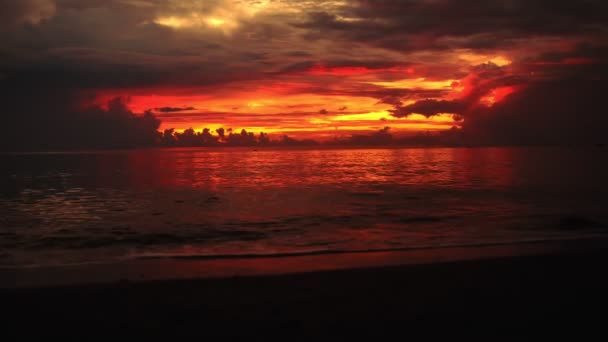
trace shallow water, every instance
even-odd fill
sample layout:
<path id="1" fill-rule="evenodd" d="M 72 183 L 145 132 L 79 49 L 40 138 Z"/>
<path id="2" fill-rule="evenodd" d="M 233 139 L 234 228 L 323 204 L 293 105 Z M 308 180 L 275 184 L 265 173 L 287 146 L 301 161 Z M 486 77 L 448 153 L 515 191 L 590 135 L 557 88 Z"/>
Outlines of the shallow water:
<path id="1" fill-rule="evenodd" d="M 600 148 L 427 148 L 423 149 L 354 149 L 332 150 L 278 149 L 180 149 L 2 155 L 0 170 L 0 266 L 36 266 L 105 262 L 146 257 L 264 255 L 420 248 L 576 238 L 608 233 L 608 179 L 608 151 Z"/>

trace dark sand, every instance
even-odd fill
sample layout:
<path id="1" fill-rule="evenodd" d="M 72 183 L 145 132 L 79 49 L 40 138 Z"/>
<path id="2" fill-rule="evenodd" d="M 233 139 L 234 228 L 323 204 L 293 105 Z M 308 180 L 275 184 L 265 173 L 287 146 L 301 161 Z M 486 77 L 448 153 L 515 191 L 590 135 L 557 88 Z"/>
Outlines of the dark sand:
<path id="1" fill-rule="evenodd" d="M 7 289 L 0 290 L 5 335 L 18 333 L 21 338 L 31 335 L 75 336 L 89 338 L 110 334 L 118 338 L 130 333 L 142 337 L 169 334 L 173 337 L 190 335 L 252 338 L 271 335 L 286 340 L 311 340 L 335 335 L 361 337 L 374 340 L 396 334 L 398 340 L 407 340 L 415 334 L 437 337 L 453 338 L 471 334 L 490 340 L 510 340 L 533 335 L 538 339 L 571 335 L 578 340 L 599 334 L 599 340 L 603 340 L 608 331 L 608 281 L 605 276 L 608 257 L 608 248 L 596 248 L 555 251 L 541 255 L 505 256 L 448 262 L 326 271 L 286 275 L 257 276 L 208 279 L 186 279 L 134 281 L 125 281 L 108 284 Z"/>

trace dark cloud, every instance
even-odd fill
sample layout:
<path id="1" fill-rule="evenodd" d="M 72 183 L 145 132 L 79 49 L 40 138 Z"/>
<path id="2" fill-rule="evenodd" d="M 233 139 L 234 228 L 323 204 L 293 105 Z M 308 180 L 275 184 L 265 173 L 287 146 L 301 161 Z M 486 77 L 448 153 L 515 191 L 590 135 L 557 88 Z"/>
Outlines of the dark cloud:
<path id="1" fill-rule="evenodd" d="M 397 106 L 396 109 L 390 111 L 393 116 L 398 117 L 405 117 L 415 113 L 424 115 L 428 117 L 443 113 L 462 113 L 467 107 L 467 103 L 463 101 L 453 100 L 440 100 L 428 99 L 426 100 L 422 100 L 407 106 Z"/>
<path id="2" fill-rule="evenodd" d="M 34 84 L 39 87 L 90 89 L 143 88 L 161 87 L 206 87 L 238 81 L 252 80 L 263 78 L 264 74 L 254 71 L 231 67 L 225 64 L 212 65 L 198 63 L 198 58 L 152 55 L 129 52 L 120 52 L 95 49 L 66 48 L 48 50 L 40 55 L 20 61 L 17 55 L 6 55 L 4 72 L 6 81 L 15 84 L 30 85 Z"/>
<path id="3" fill-rule="evenodd" d="M 11 29 L 18 26 L 25 25 L 34 25 L 48 19 L 54 15 L 56 11 L 56 6 L 54 0 L 0 0 L 0 8 L 2 9 L 0 12 L 0 31 L 4 29 Z"/>
<path id="4" fill-rule="evenodd" d="M 402 106 L 402 102 L 400 97 L 396 96 L 392 96 L 388 95 L 390 96 L 386 96 L 380 99 L 379 103 L 388 104 L 396 107 L 400 107 Z"/>
<path id="5" fill-rule="evenodd" d="M 245 129 L 241 129 L 239 133 L 235 130 L 221 128 L 214 130 L 217 135 L 213 135 L 211 129 L 205 128 L 199 131 L 189 128 L 180 133 L 172 129 L 166 129 L 160 136 L 160 146 L 169 147 L 194 147 L 198 146 L 203 147 L 215 147 L 219 146 L 240 147 L 275 146 L 304 146 L 317 145 L 318 142 L 311 140 L 299 140 L 291 138 L 287 135 L 283 135 L 277 139 L 275 136 L 272 140 L 268 133 L 262 132 L 256 134 L 249 132 Z"/>
<path id="6" fill-rule="evenodd" d="M 442 35 L 462 36 L 486 32 L 499 32 L 504 31 L 542 34 L 546 33 L 555 34 L 569 34 L 578 32 L 598 23 L 603 23 L 607 17 L 606 10 L 608 6 L 603 0 L 590 0 L 581 2 L 569 1 L 556 2 L 547 0 L 536 1 L 518 0 L 502 0 L 494 1 L 472 0 L 464 4 L 460 1 L 454 0 L 442 0 L 436 1 L 414 0 L 391 1 L 377 0 L 360 0 L 352 9 L 352 14 L 360 18 L 377 19 L 384 19 L 388 25 L 392 24 L 413 33 L 430 32 Z"/>
<path id="7" fill-rule="evenodd" d="M 300 61 L 289 65 L 283 68 L 278 74 L 284 74 L 304 72 L 328 73 L 329 74 L 334 73 L 338 74 L 341 72 L 355 71 L 362 72 L 368 71 L 372 72 L 387 72 L 394 71 L 412 66 L 414 64 L 388 60 L 369 60 L 363 59 L 359 60 L 355 59 L 333 59 L 331 60 L 314 61 L 312 60 Z"/>
<path id="8" fill-rule="evenodd" d="M 536 35 L 573 35 L 596 31 L 600 26 L 605 28 L 608 21 L 608 3 L 602 0 L 572 1 L 554 1 L 502 0 L 496 1 L 474 0 L 465 2 L 454 0 L 439 0 L 435 1 L 417 0 L 388 1 L 382 0 L 360 0 L 351 2 L 339 14 L 324 12 L 310 13 L 305 22 L 293 23 L 297 27 L 307 28 L 310 32 L 307 36 L 313 38 L 335 37 L 339 39 L 367 43 L 375 46 L 402 51 L 424 48 L 444 49 L 449 48 L 493 48 L 507 40 Z M 352 17 L 357 20 L 344 20 Z"/>
<path id="9" fill-rule="evenodd" d="M 238 51 L 229 47 L 225 50 L 224 45 L 242 46 L 242 42 L 231 42 L 219 31 L 197 33 L 186 31 L 177 31 L 154 22 L 157 15 L 177 7 L 174 2 L 161 0 L 78 0 L 0 0 L 1 12 L 0 35 L 4 45 L 0 49 L 0 74 L 4 74 L 12 82 L 27 84 L 35 83 L 42 87 L 54 87 L 88 89 L 102 89 L 160 87 L 205 87 L 245 80 L 258 79 L 264 75 L 266 52 L 243 48 Z M 20 22 L 10 25 L 11 31 L 3 31 L 2 27 L 16 20 Z M 198 11 L 210 5 L 216 1 L 206 1 L 205 6 L 197 5 Z"/>
<path id="10" fill-rule="evenodd" d="M 311 53 L 303 51 L 292 51 L 284 53 L 285 56 L 290 57 L 299 57 L 308 58 L 313 56 Z"/>
<path id="11" fill-rule="evenodd" d="M 378 99 L 381 104 L 384 98 L 388 101 L 399 101 L 399 99 L 404 99 L 413 100 L 445 96 L 449 91 L 445 89 L 417 89 L 395 88 L 388 88 L 366 84 L 351 84 L 347 87 L 334 87 L 330 85 L 326 86 L 321 85 L 304 88 L 297 90 L 306 93 L 312 93 L 336 96 L 366 97 Z"/>
<path id="12" fill-rule="evenodd" d="M 330 144 L 341 145 L 364 146 L 382 146 L 391 145 L 395 143 L 394 137 L 391 133 L 391 127 L 387 126 L 382 128 L 371 134 L 354 134 L 349 137 L 341 139 L 337 139 L 328 143 Z"/>
<path id="13" fill-rule="evenodd" d="M 608 127 L 608 117 L 605 113 L 605 94 L 603 90 L 604 81 L 576 79 L 565 82 L 550 81 L 531 85 L 524 90 L 512 94 L 503 101 L 489 108 L 478 107 L 475 111 L 465 114 L 464 131 L 468 140 L 472 143 L 479 144 L 488 144 L 525 145 L 534 144 L 557 145 L 569 145 L 606 143 L 606 127 Z"/>
<path id="14" fill-rule="evenodd" d="M 516 46 L 518 41 L 518 35 L 511 32 L 497 32 L 487 33 L 483 32 L 465 36 L 447 36 L 439 37 L 433 41 L 434 48 L 439 50 L 448 49 L 470 49 L 478 51 L 491 51 L 498 48 L 501 49 L 510 48 Z"/>
<path id="15" fill-rule="evenodd" d="M 195 110 L 197 109 L 193 107 L 161 107 L 159 108 L 155 108 L 154 111 L 164 113 L 168 113 L 179 112 Z"/>
<path id="16" fill-rule="evenodd" d="M 87 99 L 87 95 L 59 89 L 32 89 L 27 92 L 5 88 L 0 95 L 3 105 L 3 124 L 10 128 L 0 135 L 0 151 L 37 150 L 119 148 L 153 146 L 156 142 L 157 132 L 160 122 L 152 113 L 136 114 L 128 109 L 124 99 L 118 98 L 112 100 L 103 108 L 99 106 L 90 106 L 82 107 L 75 105 Z"/>

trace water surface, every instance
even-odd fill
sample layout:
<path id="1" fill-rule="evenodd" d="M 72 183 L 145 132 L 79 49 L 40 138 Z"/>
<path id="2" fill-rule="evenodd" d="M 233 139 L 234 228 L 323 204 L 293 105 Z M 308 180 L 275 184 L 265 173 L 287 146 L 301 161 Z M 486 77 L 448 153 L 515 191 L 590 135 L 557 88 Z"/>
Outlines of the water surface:
<path id="1" fill-rule="evenodd" d="M 408 148 L 402 149 L 354 149 L 332 150 L 288 149 L 174 149 L 68 153 L 5 154 L 0 169 L 0 266 L 22 267 L 105 262 L 147 257 L 265 255 L 403 249 L 488 244 L 575 238 L 601 235 L 608 230 L 607 193 L 608 153 L 605 149 L 527 148 Z"/>

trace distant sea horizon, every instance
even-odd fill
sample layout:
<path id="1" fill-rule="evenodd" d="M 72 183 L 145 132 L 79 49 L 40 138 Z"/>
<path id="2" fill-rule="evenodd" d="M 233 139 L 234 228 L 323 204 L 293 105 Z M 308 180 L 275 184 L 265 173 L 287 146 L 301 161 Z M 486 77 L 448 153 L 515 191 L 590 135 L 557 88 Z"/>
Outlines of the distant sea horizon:
<path id="1" fill-rule="evenodd" d="M 236 150 L 279 150 L 283 149 L 288 150 L 317 150 L 354 149 L 417 149 L 470 148 L 474 149 L 497 148 L 512 148 L 516 149 L 520 148 L 570 149 L 603 149 L 607 147 L 605 143 L 547 144 L 478 144 L 448 144 L 426 145 L 404 144 L 370 145 L 334 144 L 330 143 L 318 142 L 316 144 L 304 145 L 262 145 L 240 146 L 223 144 L 214 146 L 151 146 L 129 147 L 103 148 L 64 148 L 50 149 L 38 148 L 21 150 L 17 149 L 10 149 L 0 150 L 0 154 L 18 154 L 55 153 L 87 153 L 114 152 L 142 150 L 173 150 L 184 149 L 221 150 L 225 151 Z"/>

